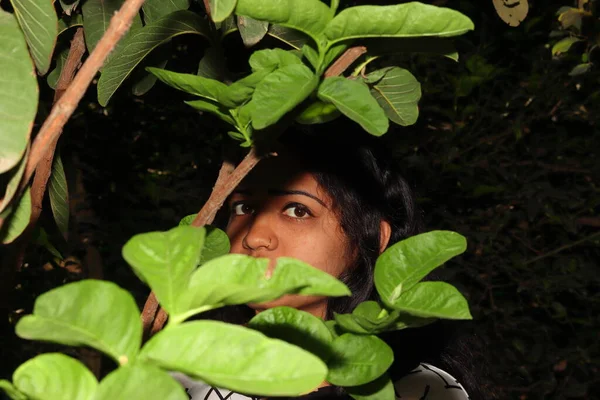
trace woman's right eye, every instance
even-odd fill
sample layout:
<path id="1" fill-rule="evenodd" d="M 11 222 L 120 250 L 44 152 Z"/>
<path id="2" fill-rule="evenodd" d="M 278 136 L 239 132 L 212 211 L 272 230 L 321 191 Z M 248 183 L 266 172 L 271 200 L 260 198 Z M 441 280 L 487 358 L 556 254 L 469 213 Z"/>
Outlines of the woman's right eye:
<path id="1" fill-rule="evenodd" d="M 234 203 L 232 210 L 232 214 L 236 215 L 237 216 L 245 215 L 249 215 L 254 213 L 254 209 L 249 205 L 246 203 L 236 203 L 235 205 Z"/>

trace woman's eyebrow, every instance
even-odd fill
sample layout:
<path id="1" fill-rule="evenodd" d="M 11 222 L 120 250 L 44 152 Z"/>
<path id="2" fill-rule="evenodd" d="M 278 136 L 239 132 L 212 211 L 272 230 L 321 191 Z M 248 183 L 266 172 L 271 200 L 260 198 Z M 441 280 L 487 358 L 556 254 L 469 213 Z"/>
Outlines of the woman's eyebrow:
<path id="1" fill-rule="evenodd" d="M 271 189 L 267 192 L 271 195 L 277 196 L 294 195 L 301 195 L 306 196 L 316 201 L 324 207 L 327 208 L 326 204 L 320 199 L 316 196 L 310 193 L 304 191 L 298 190 L 281 190 Z"/>

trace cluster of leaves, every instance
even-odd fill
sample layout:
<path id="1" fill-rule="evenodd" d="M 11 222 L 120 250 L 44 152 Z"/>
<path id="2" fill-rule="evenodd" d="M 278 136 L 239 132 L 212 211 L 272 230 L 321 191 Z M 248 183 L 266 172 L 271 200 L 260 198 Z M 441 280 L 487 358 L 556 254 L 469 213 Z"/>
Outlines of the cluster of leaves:
<path id="1" fill-rule="evenodd" d="M 576 7 L 565 6 L 560 8 L 557 13 L 559 26 L 557 30 L 553 30 L 550 34 L 550 39 L 560 39 L 553 44 L 551 51 L 553 57 L 564 57 L 565 53 L 572 52 L 571 60 L 579 58 L 578 64 L 573 67 L 569 73 L 570 76 L 575 76 L 586 73 L 592 69 L 594 65 L 594 60 L 597 56 L 596 50 L 600 49 L 600 6 L 596 0 L 579 0 Z"/>
<path id="2" fill-rule="evenodd" d="M 49 341 L 72 346 L 88 346 L 109 355 L 119 366 L 99 383 L 82 363 L 60 353 L 43 354 L 24 363 L 13 374 L 13 383 L 2 379 L 0 386 L 12 399 L 125 399 L 134 397 L 180 399 L 187 398 L 182 388 L 166 371 L 178 371 L 216 386 L 264 396 L 294 396 L 314 389 L 324 381 L 349 388 L 356 398 L 394 398 L 392 382 L 384 375 L 394 360 L 392 349 L 374 334 L 424 325 L 437 318 L 471 319 L 466 299 L 452 286 L 441 282 L 419 282 L 431 271 L 466 248 L 465 238 L 453 232 L 436 231 L 416 236 L 392 246 L 376 262 L 375 285 L 385 305 L 366 301 L 351 314 L 338 315 L 329 324 L 308 313 L 287 307 L 272 308 L 259 314 L 245 327 L 214 321 L 185 321 L 195 315 L 218 307 L 275 300 L 285 294 L 343 296 L 351 294 L 345 285 L 328 274 L 297 260 L 280 257 L 271 276 L 267 275 L 269 260 L 229 253 L 229 243 L 225 233 L 215 228 L 195 228 L 187 225 L 192 218 L 185 218 L 179 226 L 166 232 L 151 232 L 134 236 L 123 248 L 123 256 L 139 277 L 151 287 L 169 316 L 168 326 L 142 346 L 142 327 L 138 309 L 131 294 L 109 281 L 85 280 L 65 285 L 39 296 L 32 314 L 21 318 L 15 330 L 21 338 Z"/>

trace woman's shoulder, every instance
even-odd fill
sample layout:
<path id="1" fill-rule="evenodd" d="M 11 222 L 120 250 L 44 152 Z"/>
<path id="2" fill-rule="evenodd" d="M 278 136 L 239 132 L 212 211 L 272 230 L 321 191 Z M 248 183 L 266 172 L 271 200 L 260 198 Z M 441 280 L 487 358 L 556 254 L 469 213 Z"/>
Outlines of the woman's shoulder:
<path id="1" fill-rule="evenodd" d="M 468 394 L 462 385 L 452 375 L 445 371 L 432 365 L 425 363 L 421 363 L 418 367 L 414 369 L 394 383 L 394 387 L 397 398 L 410 400 L 414 399 L 443 400 L 469 400 Z"/>

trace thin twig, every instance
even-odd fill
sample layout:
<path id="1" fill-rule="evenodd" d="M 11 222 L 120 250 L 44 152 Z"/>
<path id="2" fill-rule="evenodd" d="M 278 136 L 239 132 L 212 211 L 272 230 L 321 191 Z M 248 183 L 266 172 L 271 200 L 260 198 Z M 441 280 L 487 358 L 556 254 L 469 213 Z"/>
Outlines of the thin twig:
<path id="1" fill-rule="evenodd" d="M 552 251 L 529 260 L 523 264 L 526 265 L 539 261 L 543 259 L 557 254 L 563 251 L 579 245 L 588 241 L 592 240 L 597 237 L 600 237 L 600 231 L 595 233 L 575 242 L 559 247 Z"/>

